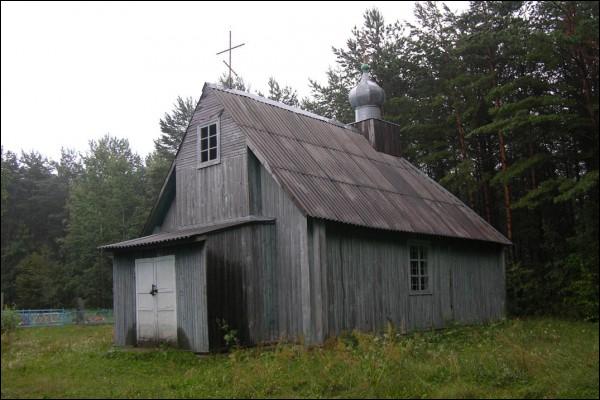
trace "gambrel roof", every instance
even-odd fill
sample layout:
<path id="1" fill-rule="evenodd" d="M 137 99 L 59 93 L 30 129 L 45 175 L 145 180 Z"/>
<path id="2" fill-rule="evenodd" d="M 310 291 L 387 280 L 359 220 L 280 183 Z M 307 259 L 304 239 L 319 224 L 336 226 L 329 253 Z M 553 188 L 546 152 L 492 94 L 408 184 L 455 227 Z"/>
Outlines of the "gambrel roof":
<path id="1" fill-rule="evenodd" d="M 406 160 L 376 151 L 360 133 L 353 128 L 317 115 L 254 95 L 206 83 L 204 90 L 214 90 L 224 107 L 247 137 L 247 145 L 267 170 L 289 195 L 302 212 L 311 217 L 378 229 L 480 240 L 506 244 L 512 243 L 461 201 Z"/>

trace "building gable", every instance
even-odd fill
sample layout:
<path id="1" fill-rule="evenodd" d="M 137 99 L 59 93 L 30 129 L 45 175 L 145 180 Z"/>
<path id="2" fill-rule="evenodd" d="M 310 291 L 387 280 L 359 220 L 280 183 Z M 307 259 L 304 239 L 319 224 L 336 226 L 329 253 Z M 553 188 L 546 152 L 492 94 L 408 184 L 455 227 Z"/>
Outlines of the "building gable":
<path id="1" fill-rule="evenodd" d="M 237 127 L 230 114 L 209 86 L 205 85 L 202 93 L 178 151 L 169 174 L 143 231 L 145 235 L 166 230 L 183 229 L 187 227 L 243 217 L 249 214 L 247 182 L 247 155 L 245 134 Z M 199 163 L 199 150 L 198 129 L 212 121 L 219 122 L 219 162 L 204 166 Z"/>
<path id="2" fill-rule="evenodd" d="M 334 121 L 242 92 L 212 86 L 227 109 L 246 136 L 248 146 L 305 215 L 322 219 L 379 229 L 488 241 L 505 244 L 511 244 L 506 238 L 461 201 L 406 160 L 376 151 L 358 131 Z"/>
<path id="3" fill-rule="evenodd" d="M 406 160 L 376 151 L 360 133 L 352 128 L 316 115 L 246 93 L 206 84 L 175 161 L 175 178 L 176 226 L 180 228 L 250 215 L 252 210 L 252 189 L 248 176 L 248 149 L 250 149 L 273 178 L 284 190 L 303 214 L 311 217 L 379 229 L 488 241 L 505 244 L 511 244 L 506 238 L 461 201 Z M 201 124 L 218 118 L 221 126 L 221 158 L 218 164 L 205 168 L 198 168 L 197 136 L 196 131 Z"/>

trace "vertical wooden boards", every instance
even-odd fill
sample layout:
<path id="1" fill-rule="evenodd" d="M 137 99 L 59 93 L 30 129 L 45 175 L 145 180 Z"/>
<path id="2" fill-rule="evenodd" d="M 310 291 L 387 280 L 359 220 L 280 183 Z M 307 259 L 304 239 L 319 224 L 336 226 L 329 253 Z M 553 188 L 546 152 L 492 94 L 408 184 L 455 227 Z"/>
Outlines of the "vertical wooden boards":
<path id="1" fill-rule="evenodd" d="M 429 294 L 425 295 L 408 295 L 409 320 L 408 329 L 411 330 L 424 330 L 433 328 L 434 323 L 433 316 L 434 294 Z"/>
<path id="2" fill-rule="evenodd" d="M 276 287 L 274 257 L 274 236 L 275 226 L 271 224 L 257 224 L 244 226 L 210 235 L 206 243 L 208 331 L 211 349 L 219 349 L 225 345 L 223 337 L 227 331 L 221 328 L 227 323 L 229 330 L 236 330 L 238 339 L 244 344 L 253 344 L 275 340 L 277 336 L 276 325 L 276 310 L 275 297 Z"/>
<path id="3" fill-rule="evenodd" d="M 177 305 L 176 311 L 177 317 L 177 336 L 179 346 L 196 352 L 208 352 L 208 343 L 206 302 L 205 261 L 201 243 L 155 250 L 141 250 L 125 253 L 115 254 L 113 264 L 113 291 L 114 299 L 115 335 L 114 340 L 116 345 L 136 345 L 136 340 L 135 259 L 171 255 L 175 255 L 175 270 Z"/>
<path id="4" fill-rule="evenodd" d="M 114 304 L 113 309 L 114 321 L 114 344 L 122 346 L 136 344 L 136 316 L 135 287 L 135 259 L 133 255 L 129 254 L 119 254 L 114 256 L 113 261 L 113 300 Z"/>
<path id="5" fill-rule="evenodd" d="M 174 198 L 168 209 L 162 222 L 160 227 L 159 232 L 167 232 L 176 230 L 177 226 L 178 226 L 177 221 L 177 203 Z"/>
<path id="6" fill-rule="evenodd" d="M 302 282 L 302 268 L 306 269 L 308 261 L 307 228 L 307 222 L 306 218 L 263 166 L 260 166 L 260 191 L 263 216 L 276 217 L 275 232 L 275 268 L 277 316 L 277 329 L 280 339 L 296 339 L 303 335 Z M 304 284 L 306 289 L 307 280 Z"/>
<path id="7" fill-rule="evenodd" d="M 326 227 L 326 287 L 325 291 L 326 309 L 325 336 L 334 336 L 348 330 L 383 331 L 388 321 L 401 331 L 409 331 L 444 327 L 453 321 L 460 323 L 480 323 L 501 318 L 504 314 L 504 271 L 498 245 L 481 242 L 422 236 L 372 230 L 327 222 Z M 408 280 L 408 245 L 412 240 L 425 241 L 430 247 L 428 259 L 431 294 L 410 295 Z"/>
<path id="8" fill-rule="evenodd" d="M 396 236 L 391 238 L 388 233 L 326 223 L 326 234 L 327 276 L 326 283 L 327 303 L 327 336 L 335 336 L 345 331 L 356 329 L 364 331 L 382 331 L 388 322 L 392 324 L 398 329 L 404 329 L 409 322 L 407 263 L 404 240 Z"/>
<path id="9" fill-rule="evenodd" d="M 224 110 L 213 90 L 207 90 L 203 95 L 201 103 L 193 117 L 176 160 L 176 224 L 179 228 L 246 216 L 249 214 L 247 159 L 245 136 L 235 123 L 228 112 Z M 220 163 L 202 168 L 198 168 L 197 151 L 197 138 L 196 131 L 199 126 L 220 117 Z"/>
<path id="10" fill-rule="evenodd" d="M 305 339 L 310 343 L 322 343 L 325 337 L 327 330 L 327 287 L 326 283 L 327 277 L 327 262 L 325 221 L 310 219 L 308 226 L 309 281 L 311 318 L 309 327 L 304 327 L 305 334 Z"/>
<path id="11" fill-rule="evenodd" d="M 247 165 L 246 154 L 232 157 L 223 157 L 220 163 L 209 167 L 199 169 L 193 168 L 182 168 L 177 170 L 176 193 L 177 211 L 177 225 L 181 228 L 193 225 L 199 225 L 246 216 L 249 214 L 248 194 Z"/>
<path id="12" fill-rule="evenodd" d="M 139 258 L 135 260 L 136 303 L 137 343 L 157 343 L 158 335 L 157 328 L 158 320 L 157 315 L 155 294 L 151 293 L 151 288 L 155 290 L 156 276 L 155 258 L 149 258 L 143 259 Z"/>
<path id="13" fill-rule="evenodd" d="M 451 269 L 452 279 L 452 293 L 453 315 L 456 322 L 465 324 L 495 320 L 504 317 L 504 303 L 505 299 L 504 272 L 501 254 L 498 246 L 480 244 L 476 246 L 470 246 L 465 243 L 457 243 L 456 245 L 449 247 L 448 263 Z"/>
<path id="14" fill-rule="evenodd" d="M 231 117 L 230 113 L 226 111 L 213 90 L 205 90 L 198 106 L 193 116 L 178 154 L 176 161 L 177 168 L 195 168 L 198 166 L 197 151 L 197 139 L 196 135 L 198 127 L 205 124 L 216 120 L 220 117 L 221 125 L 221 133 L 220 140 L 221 158 L 240 155 L 246 153 L 245 136 L 238 128 Z"/>
<path id="15" fill-rule="evenodd" d="M 454 321 L 453 311 L 452 294 L 453 278 L 451 264 L 452 253 L 450 252 L 448 243 L 441 241 L 436 243 L 435 253 L 438 267 L 433 270 L 434 303 L 433 307 L 434 317 L 434 328 L 441 328 L 450 324 Z"/>
<path id="16" fill-rule="evenodd" d="M 177 303 L 177 320 L 178 342 L 180 347 L 202 353 L 209 351 L 209 343 L 207 313 L 206 261 L 202 243 L 177 248 L 175 261 L 176 271 Z"/>
<path id="17" fill-rule="evenodd" d="M 350 124 L 357 129 L 369 142 L 375 150 L 395 156 L 400 157 L 402 156 L 402 136 L 400 133 L 400 126 L 390 122 L 373 118 Z"/>
<path id="18" fill-rule="evenodd" d="M 248 199 L 250 215 L 263 215 L 261 189 L 261 166 L 259 161 L 250 150 L 247 155 L 248 168 L 247 166 L 248 180 Z"/>

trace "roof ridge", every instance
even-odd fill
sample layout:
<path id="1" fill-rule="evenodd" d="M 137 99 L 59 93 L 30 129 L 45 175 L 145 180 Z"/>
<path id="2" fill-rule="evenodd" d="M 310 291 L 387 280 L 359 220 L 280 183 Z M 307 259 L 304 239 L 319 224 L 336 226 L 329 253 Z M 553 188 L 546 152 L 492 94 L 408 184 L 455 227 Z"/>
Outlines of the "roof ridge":
<path id="1" fill-rule="evenodd" d="M 349 124 L 345 124 L 334 119 L 325 117 L 305 110 L 301 108 L 288 105 L 287 104 L 254 94 L 234 89 L 227 88 L 221 85 L 206 82 L 206 84 L 209 88 L 236 95 L 249 98 L 249 99 L 286 110 L 294 113 L 299 114 L 324 122 L 328 123 L 341 128 L 347 129 L 354 132 L 356 129 Z"/>

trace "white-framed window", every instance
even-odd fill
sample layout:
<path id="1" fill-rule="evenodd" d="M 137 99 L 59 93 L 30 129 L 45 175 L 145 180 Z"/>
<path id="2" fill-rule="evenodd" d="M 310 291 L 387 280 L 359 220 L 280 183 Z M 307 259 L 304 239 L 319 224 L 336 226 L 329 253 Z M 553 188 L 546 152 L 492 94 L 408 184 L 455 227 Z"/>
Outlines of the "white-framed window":
<path id="1" fill-rule="evenodd" d="M 411 293 L 416 294 L 427 294 L 431 293 L 431 285 L 429 259 L 429 248 L 427 244 L 423 243 L 409 243 L 409 288 Z"/>
<path id="2" fill-rule="evenodd" d="M 198 146 L 197 145 L 198 168 L 203 167 L 219 163 L 220 159 L 220 124 L 219 119 L 206 124 L 198 126 L 197 131 L 197 140 Z"/>

